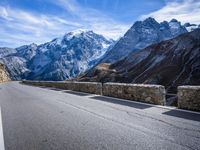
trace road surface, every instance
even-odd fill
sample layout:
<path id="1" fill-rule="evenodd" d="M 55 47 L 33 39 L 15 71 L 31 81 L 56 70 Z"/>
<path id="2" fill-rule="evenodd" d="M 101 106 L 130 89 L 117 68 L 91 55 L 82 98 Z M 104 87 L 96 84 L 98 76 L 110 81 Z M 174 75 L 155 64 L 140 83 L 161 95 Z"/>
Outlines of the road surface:
<path id="1" fill-rule="evenodd" d="M 17 82 L 6 83 L 0 84 L 0 98 L 1 114 L 5 149 L 8 150 L 95 150 L 97 149 L 102 150 L 106 149 L 113 150 L 172 150 L 200 150 L 200 114 L 181 111 L 174 109 L 167 108 L 150 105 L 94 95 L 69 91 L 23 85 Z"/>

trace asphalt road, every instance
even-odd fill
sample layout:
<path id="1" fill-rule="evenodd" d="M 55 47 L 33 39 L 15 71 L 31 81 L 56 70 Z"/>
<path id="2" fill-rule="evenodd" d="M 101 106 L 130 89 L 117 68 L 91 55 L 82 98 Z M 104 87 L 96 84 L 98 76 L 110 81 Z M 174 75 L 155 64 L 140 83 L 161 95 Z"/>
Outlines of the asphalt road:
<path id="1" fill-rule="evenodd" d="M 165 108 L 116 99 L 83 93 L 38 87 L 23 85 L 17 82 L 6 83 L 0 84 L 0 101 L 3 129 L 4 141 L 6 150 L 94 150 L 98 149 L 121 150 L 166 150 L 200 150 L 200 114 L 180 111 L 173 109 Z"/>

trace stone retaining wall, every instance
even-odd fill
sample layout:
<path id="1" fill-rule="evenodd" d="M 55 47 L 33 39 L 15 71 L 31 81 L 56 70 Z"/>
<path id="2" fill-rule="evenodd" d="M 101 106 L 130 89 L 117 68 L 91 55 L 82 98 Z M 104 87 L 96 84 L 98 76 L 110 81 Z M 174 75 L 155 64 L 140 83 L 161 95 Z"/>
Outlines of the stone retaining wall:
<path id="1" fill-rule="evenodd" d="M 157 85 L 134 84 L 111 83 L 106 83 L 102 85 L 101 83 L 93 82 L 77 82 L 67 81 L 63 82 L 45 81 L 23 81 L 23 83 L 29 84 L 37 86 L 42 86 L 58 88 L 68 90 L 78 91 L 100 95 L 115 97 L 144 102 L 161 105 L 165 105 L 165 89 L 163 86 Z"/>
<path id="2" fill-rule="evenodd" d="M 165 97 L 165 90 L 164 86 L 158 85 L 137 84 L 131 84 L 113 83 L 106 83 L 104 84 L 103 85 L 103 95 L 108 96 L 131 100 L 138 101 L 155 104 L 160 105 L 165 105 L 166 102 Z"/>
<path id="3" fill-rule="evenodd" d="M 113 97 L 121 98 L 131 100 L 138 101 L 155 104 L 160 105 L 165 105 L 165 90 L 164 86 L 156 85 L 136 84 L 132 84 L 112 83 L 106 83 L 102 85 L 101 83 L 93 82 L 74 82 L 70 81 L 66 82 L 58 82 L 32 81 L 23 81 L 24 83 L 39 86 L 53 87 L 68 90 L 78 91 L 83 92 Z"/>
<path id="4" fill-rule="evenodd" d="M 57 88 L 67 90 L 69 90 L 83 92 L 95 94 L 100 95 L 102 95 L 102 85 L 101 83 L 93 82 L 80 82 L 66 81 L 62 82 L 46 81 L 23 81 L 23 83 L 37 86 L 43 86 Z"/>
<path id="5" fill-rule="evenodd" d="M 200 111 L 200 86 L 179 86 L 178 89 L 178 107 L 180 108 L 192 110 Z"/>
<path id="6" fill-rule="evenodd" d="M 102 95 L 102 85 L 101 83 L 93 82 L 72 82 L 71 85 L 68 85 L 73 87 L 70 89 L 70 90 L 83 92 L 96 94 L 98 95 Z"/>

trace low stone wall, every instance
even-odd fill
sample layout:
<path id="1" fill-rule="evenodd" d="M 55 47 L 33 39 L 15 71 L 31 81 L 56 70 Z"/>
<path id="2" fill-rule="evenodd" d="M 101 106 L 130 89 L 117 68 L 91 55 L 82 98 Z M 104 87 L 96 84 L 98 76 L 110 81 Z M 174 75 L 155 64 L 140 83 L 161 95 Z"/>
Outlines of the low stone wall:
<path id="1" fill-rule="evenodd" d="M 96 94 L 98 95 L 102 95 L 102 85 L 101 83 L 93 82 L 72 82 L 71 85 L 68 85 L 73 87 L 70 89 L 70 90 L 83 92 Z"/>
<path id="2" fill-rule="evenodd" d="M 61 82 L 47 81 L 23 81 L 23 83 L 31 85 L 40 86 L 50 87 L 62 89 L 67 90 L 69 90 L 83 92 L 95 94 L 100 95 L 102 95 L 102 85 L 101 83 L 93 82 L 81 82 L 65 81 Z"/>
<path id="3" fill-rule="evenodd" d="M 166 103 L 166 92 L 164 86 L 158 85 L 136 84 L 113 83 L 106 83 L 102 85 L 101 83 L 95 82 L 81 82 L 65 81 L 61 82 L 47 81 L 22 81 L 23 83 L 31 85 L 49 87 L 62 89 L 89 93 L 119 98 L 143 102 L 160 105 L 165 105 Z M 191 110 L 200 111 L 200 86 L 179 86 L 178 89 L 178 108 L 186 109 Z"/>
<path id="4" fill-rule="evenodd" d="M 191 110 L 200 111 L 200 86 L 179 86 L 178 89 L 178 107 L 183 109 L 187 109 Z"/>
<path id="5" fill-rule="evenodd" d="M 103 95 L 108 96 L 131 100 L 144 102 L 154 104 L 161 105 L 165 105 L 166 102 L 165 97 L 165 90 L 164 86 L 158 85 L 137 84 L 131 84 L 113 83 L 106 83 L 104 84 L 103 85 Z"/>

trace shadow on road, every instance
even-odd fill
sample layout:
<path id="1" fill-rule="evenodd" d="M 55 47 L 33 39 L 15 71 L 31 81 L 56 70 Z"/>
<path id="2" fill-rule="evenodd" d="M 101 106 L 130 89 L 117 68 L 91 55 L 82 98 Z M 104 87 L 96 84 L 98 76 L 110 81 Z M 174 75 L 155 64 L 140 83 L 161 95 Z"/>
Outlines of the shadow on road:
<path id="1" fill-rule="evenodd" d="M 95 96 L 93 97 L 89 97 L 92 99 L 103 101 L 111 103 L 118 104 L 131 107 L 138 109 L 144 109 L 152 107 L 152 106 L 147 105 L 140 103 L 142 104 L 136 103 L 134 103 L 130 101 L 131 102 L 118 100 L 117 99 L 109 97 Z"/>
<path id="2" fill-rule="evenodd" d="M 163 113 L 163 114 L 176 117 L 190 120 L 196 121 L 200 121 L 200 114 L 191 113 L 189 112 L 185 112 L 177 110 L 172 110 L 168 111 Z"/>
<path id="3" fill-rule="evenodd" d="M 57 91 L 63 91 L 63 89 L 53 88 L 48 88 L 46 89 Z"/>
<path id="4" fill-rule="evenodd" d="M 92 95 L 88 93 L 84 93 L 73 91 L 62 91 L 65 93 L 71 94 L 79 96 L 87 96 Z"/>
<path id="5" fill-rule="evenodd" d="M 41 86 L 37 86 L 37 87 L 50 90 L 59 91 L 63 91 L 63 89 L 56 88 L 52 87 Z"/>

